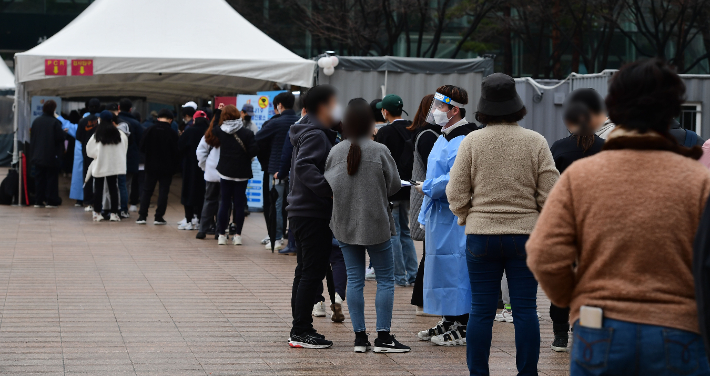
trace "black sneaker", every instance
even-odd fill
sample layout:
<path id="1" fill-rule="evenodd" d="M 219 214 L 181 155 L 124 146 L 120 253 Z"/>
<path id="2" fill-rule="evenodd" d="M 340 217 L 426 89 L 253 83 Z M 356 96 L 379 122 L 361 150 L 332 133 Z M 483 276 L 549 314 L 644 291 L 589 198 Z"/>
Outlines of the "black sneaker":
<path id="1" fill-rule="evenodd" d="M 552 344 L 551 345 L 551 349 L 556 352 L 567 352 L 568 350 L 568 334 L 566 333 L 556 333 Z"/>
<path id="2" fill-rule="evenodd" d="M 202 232 L 198 232 L 196 235 L 196 239 L 205 239 L 206 237 L 206 233 Z"/>
<path id="3" fill-rule="evenodd" d="M 206 234 L 207 235 L 215 235 L 216 231 L 216 230 L 215 226 L 211 226 L 207 229 Z"/>
<path id="4" fill-rule="evenodd" d="M 354 344 L 354 352 L 359 353 L 364 353 L 371 349 L 371 344 L 368 339 L 367 335 L 362 336 L 358 336 L 356 333 L 356 336 Z"/>
<path id="5" fill-rule="evenodd" d="M 315 333 L 307 332 L 309 333 L 296 334 L 292 334 L 289 342 L 289 346 L 293 348 L 325 349 L 331 347 L 333 343 L 330 341 L 323 338 Z"/>
<path id="6" fill-rule="evenodd" d="M 136 220 L 136 224 L 138 224 L 145 225 L 147 222 L 146 218 L 142 216 L 138 216 L 140 217 Z"/>
<path id="7" fill-rule="evenodd" d="M 379 337 L 375 339 L 375 345 L 373 351 L 376 353 L 403 353 L 411 351 L 411 348 L 398 342 L 393 335 L 389 335 L 390 338 L 386 341 L 381 340 Z"/>
<path id="8" fill-rule="evenodd" d="M 167 225 L 167 221 L 161 217 L 156 217 L 154 221 L 154 225 Z"/>
<path id="9" fill-rule="evenodd" d="M 236 225 L 233 223 L 232 222 L 229 226 L 229 235 L 235 235 L 237 233 L 236 229 Z"/>

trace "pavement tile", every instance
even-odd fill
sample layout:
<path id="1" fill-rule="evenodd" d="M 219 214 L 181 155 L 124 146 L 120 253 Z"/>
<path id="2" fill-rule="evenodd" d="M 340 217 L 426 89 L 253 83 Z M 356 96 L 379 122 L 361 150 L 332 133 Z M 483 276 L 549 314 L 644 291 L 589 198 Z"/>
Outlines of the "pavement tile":
<path id="1" fill-rule="evenodd" d="M 66 204 L 56 210 L 0 206 L 0 315 L 0 374 L 21 375 L 356 375 L 467 375 L 465 347 L 442 348 L 417 340 L 416 333 L 435 324 L 438 318 L 416 316 L 410 303 L 412 288 L 396 288 L 392 328 L 398 339 L 414 349 L 410 354 L 355 354 L 352 348 L 353 334 L 346 304 L 346 322 L 333 324 L 328 317 L 314 319 L 315 328 L 335 342 L 333 348 L 321 351 L 289 348 L 286 342 L 291 325 L 290 298 L 295 258 L 271 253 L 258 243 L 266 233 L 263 216 L 253 212 L 245 221 L 242 247 L 219 247 L 214 239 L 195 240 L 196 231 L 179 231 L 174 223 L 183 218 L 183 207 L 179 204 L 180 180 L 177 176 L 173 182 L 167 214 L 168 226 L 136 226 L 135 217 L 119 223 L 91 223 L 90 216 L 68 199 L 68 179 L 60 178 L 60 190 Z M 494 323 L 490 365 L 491 375 L 515 375 L 514 326 L 506 323 Z M 552 338 L 548 299 L 539 291 L 538 306 L 542 315 L 540 374 L 549 376 L 568 375 L 569 355 L 550 352 L 548 345 Z M 372 332 L 375 326 L 374 302 L 376 282 L 366 282 L 366 325 Z M 0 180 L 7 170 L 0 169 Z M 421 255 L 421 242 L 416 247 Z"/>

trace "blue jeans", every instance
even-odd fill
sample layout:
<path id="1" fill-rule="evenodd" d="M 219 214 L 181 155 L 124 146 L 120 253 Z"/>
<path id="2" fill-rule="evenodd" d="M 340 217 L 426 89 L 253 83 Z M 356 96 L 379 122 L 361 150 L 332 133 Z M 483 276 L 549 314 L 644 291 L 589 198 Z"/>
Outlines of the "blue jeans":
<path id="1" fill-rule="evenodd" d="M 514 321 L 516 353 L 516 362 L 518 375 L 536 375 L 540 349 L 540 330 L 536 310 L 537 282 L 526 264 L 525 244 L 529 237 L 528 235 L 467 235 L 466 248 L 466 255 L 472 292 L 472 307 L 467 328 L 467 359 L 470 375 L 489 375 L 488 363 L 492 336 L 492 326 L 496 312 L 503 272 L 506 272 Z"/>
<path id="2" fill-rule="evenodd" d="M 620 375 L 684 375 L 689 376 L 710 375 L 710 369 L 702 337 L 695 333 L 665 327 L 634 323 L 605 318 L 602 329 L 596 329 L 580 326 L 578 322 L 575 323 L 573 333 L 574 337 L 571 354 L 571 376 Z"/>
<path id="3" fill-rule="evenodd" d="M 127 186 L 127 179 L 125 174 L 123 175 L 118 175 L 118 188 L 119 192 L 120 210 L 122 212 L 128 212 L 128 204 L 129 196 Z"/>
<path id="4" fill-rule="evenodd" d="M 269 191 L 275 186 L 279 196 L 276 202 L 276 225 L 275 240 L 279 240 L 283 239 L 284 230 L 283 215 L 283 209 L 284 187 L 284 180 L 279 180 L 279 184 L 274 184 L 273 176 L 269 178 Z"/>
<path id="5" fill-rule="evenodd" d="M 391 326 L 394 296 L 394 282 L 392 248 L 392 241 L 387 241 L 380 244 L 367 246 L 346 244 L 339 242 L 345 262 L 347 273 L 347 290 L 346 297 L 354 332 L 366 331 L 364 312 L 364 301 L 363 290 L 365 282 L 365 250 L 368 252 L 376 275 L 377 287 L 375 302 L 377 320 L 376 325 L 376 331 L 389 331 Z"/>
<path id="6" fill-rule="evenodd" d="M 395 282 L 399 285 L 413 284 L 415 282 L 418 269 L 418 263 L 416 251 L 413 241 L 410 236 L 409 221 L 409 214 L 410 204 L 408 200 L 406 201 L 395 201 L 392 210 L 395 225 L 396 233 L 391 239 L 394 258 L 394 270 Z"/>

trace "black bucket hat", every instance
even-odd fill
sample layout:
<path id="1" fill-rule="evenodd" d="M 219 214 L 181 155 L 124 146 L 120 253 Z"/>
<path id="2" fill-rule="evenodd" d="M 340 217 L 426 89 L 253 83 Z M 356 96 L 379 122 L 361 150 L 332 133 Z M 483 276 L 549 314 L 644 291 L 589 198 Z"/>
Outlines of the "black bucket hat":
<path id="1" fill-rule="evenodd" d="M 494 73 L 484 78 L 482 82 L 482 91 L 478 106 L 477 112 L 491 116 L 505 116 L 516 112 L 522 109 L 524 105 L 515 88 L 515 82 L 513 78 L 503 73 Z"/>

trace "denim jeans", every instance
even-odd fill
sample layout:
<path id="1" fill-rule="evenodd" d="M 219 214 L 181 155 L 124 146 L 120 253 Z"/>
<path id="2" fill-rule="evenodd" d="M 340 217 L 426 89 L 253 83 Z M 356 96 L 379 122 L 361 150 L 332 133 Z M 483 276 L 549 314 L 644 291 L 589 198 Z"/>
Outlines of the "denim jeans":
<path id="1" fill-rule="evenodd" d="M 127 178 L 125 174 L 123 175 L 118 175 L 118 188 L 119 192 L 120 210 L 122 212 L 128 212 L 128 204 L 129 196 L 127 182 Z"/>
<path id="2" fill-rule="evenodd" d="M 516 353 L 516 362 L 518 375 L 536 375 L 540 349 L 540 330 L 536 310 L 537 282 L 526 264 L 525 244 L 529 237 L 528 235 L 467 235 L 466 248 L 466 255 L 472 292 L 472 307 L 467 328 L 467 359 L 470 375 L 489 375 L 488 363 L 492 336 L 492 326 L 496 312 L 502 277 L 504 271 L 507 278 L 514 322 Z"/>
<path id="3" fill-rule="evenodd" d="M 365 303 L 363 293 L 365 281 L 365 250 L 369 255 L 376 275 L 377 287 L 375 302 L 377 320 L 376 324 L 376 331 L 390 331 L 392 316 L 394 296 L 394 280 L 392 250 L 393 246 L 391 240 L 380 244 L 367 246 L 357 245 L 352 245 L 340 242 L 340 246 L 345 260 L 348 280 L 347 285 L 347 302 L 354 332 L 366 331 L 364 312 Z"/>
<path id="4" fill-rule="evenodd" d="M 284 186 L 285 188 L 284 180 L 279 180 L 279 184 L 274 184 L 273 176 L 269 178 L 269 190 L 275 186 L 279 196 L 276 202 L 276 225 L 275 240 L 279 240 L 283 239 L 284 229 L 283 207 L 284 195 Z"/>
<path id="5" fill-rule="evenodd" d="M 571 354 L 571 376 L 618 375 L 684 375 L 689 376 L 710 375 L 710 369 L 702 337 L 695 333 L 659 326 L 634 323 L 604 318 L 602 328 L 598 329 L 583 327 L 576 321 L 573 332 L 574 336 Z"/>
<path id="6" fill-rule="evenodd" d="M 406 201 L 394 201 L 392 211 L 397 235 L 391 237 L 394 260 L 394 270 L 395 282 L 399 285 L 413 284 L 415 282 L 418 268 L 418 263 L 416 251 L 412 238 L 410 237 L 409 220 L 409 215 L 410 203 L 407 199 Z"/>

